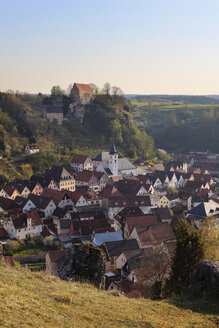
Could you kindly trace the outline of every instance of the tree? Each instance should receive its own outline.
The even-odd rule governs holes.
[[[186,219],[184,218],[179,220],[177,227],[176,234],[176,247],[171,268],[170,278],[166,281],[165,292],[166,296],[177,295],[181,295],[185,293],[187,289],[190,277],[196,268],[199,263],[204,259],[205,251],[205,244],[202,229],[196,230],[193,223],[188,223]]]
[[[98,287],[99,287],[102,281],[104,275],[105,269],[105,259],[103,251],[99,248],[90,243],[83,244],[74,244],[72,248],[68,250],[68,252],[61,263],[58,269],[58,274],[61,279],[67,279],[71,278],[78,281],[85,282],[89,282],[93,284]]]
[[[92,91],[92,95],[95,96],[98,94],[98,89],[97,85],[93,84],[95,83],[90,83],[89,85]]]
[[[72,88],[73,88],[73,84],[69,84],[67,88],[65,93],[66,93],[67,96],[70,96]]]
[[[56,85],[58,86],[53,86],[51,90],[51,95],[53,96],[57,96],[64,95],[65,94],[64,90],[62,90],[60,86]]]
[[[103,87],[102,92],[104,94],[108,96],[110,95],[111,91],[111,86],[109,82],[106,82]]]
[[[219,239],[219,230],[217,224],[217,219],[213,217],[210,217],[205,220],[204,220],[201,226],[202,232],[203,230],[203,234],[205,241],[205,259],[208,260],[219,260],[219,245],[218,247]]]
[[[118,86],[113,86],[112,89],[112,95],[113,103],[116,104],[120,101],[118,100],[122,100],[120,99],[123,98],[123,93],[121,89],[122,88],[116,87]]]
[[[114,138],[114,141],[117,143],[122,143],[123,141],[122,131],[122,127],[120,121],[118,119],[114,119],[114,120],[110,122],[110,127],[111,133]]]

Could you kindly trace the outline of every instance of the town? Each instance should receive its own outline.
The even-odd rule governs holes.
[[[120,157],[113,142],[111,149],[102,152],[94,158],[84,154],[75,154],[69,163],[69,167],[57,166],[52,167],[43,175],[34,175],[28,180],[16,179],[0,187],[0,238],[4,262],[12,266],[16,262],[35,270],[45,270],[57,276],[60,261],[66,254],[67,250],[77,243],[91,243],[103,250],[106,258],[104,288],[109,291],[119,290],[130,297],[137,297],[140,293],[136,286],[139,284],[150,285],[161,275],[167,275],[170,269],[171,259],[174,252],[176,239],[175,234],[177,223],[183,216],[198,229],[203,221],[209,217],[219,223],[219,155],[205,150],[192,150],[186,154],[175,154],[171,161],[163,164],[135,165],[126,157]],[[36,253],[31,247],[24,248],[26,239],[41,244],[42,250]],[[30,155],[40,151],[39,146],[30,144],[25,149]]]

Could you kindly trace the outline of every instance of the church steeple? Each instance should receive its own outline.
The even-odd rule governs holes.
[[[112,146],[110,151],[110,155],[118,154],[117,153],[117,151],[114,143],[112,143]]]
[[[113,176],[118,176],[118,154],[114,143],[113,142],[112,147],[109,153],[109,168],[111,171]]]

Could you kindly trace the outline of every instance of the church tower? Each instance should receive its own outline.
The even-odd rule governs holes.
[[[116,150],[115,144],[113,142],[112,147],[109,153],[109,168],[111,171],[113,176],[118,176],[118,154]]]

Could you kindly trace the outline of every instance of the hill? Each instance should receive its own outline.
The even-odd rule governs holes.
[[[217,328],[216,323],[219,317],[215,314],[216,310],[216,305],[212,306],[208,303],[202,304],[198,302],[192,304],[188,302],[182,302],[154,301],[142,299],[129,299],[117,293],[111,294],[95,289],[92,285],[62,281],[55,277],[43,272],[33,273],[26,269],[6,267],[0,264],[0,327],[27,328],[33,327],[42,328],[77,328],[108,327],[113,328],[120,327],[165,328]]]
[[[148,134],[152,135],[156,148],[163,148],[171,152],[178,152],[189,151],[192,149],[202,149],[204,148],[214,152],[219,152],[219,145],[217,141],[219,137],[218,122],[219,124],[219,106],[215,100],[202,96],[150,96],[144,97],[137,96],[130,101],[134,107],[134,119],[139,129],[146,130]]]
[[[83,121],[78,120],[72,112],[66,110],[62,127],[48,122],[43,119],[41,110],[42,104],[46,97],[41,94],[37,95],[15,94],[0,93],[0,151],[3,155],[4,160],[0,165],[0,175],[4,177],[0,179],[0,183],[4,182],[5,177],[9,179],[22,176],[27,179],[32,173],[44,173],[47,169],[53,165],[68,164],[71,158],[75,152],[87,153],[91,156],[96,156],[101,150],[109,150],[113,139],[116,144],[121,156],[127,156],[134,160],[138,158],[147,159],[153,158],[156,154],[153,138],[137,127],[133,119],[132,106],[122,97],[118,98],[116,103],[110,99],[105,99],[103,95],[99,95],[99,98],[91,104],[84,106],[85,110]],[[23,155],[24,147],[29,143],[39,143],[42,152],[28,157]],[[29,164],[29,167],[23,165]]]

